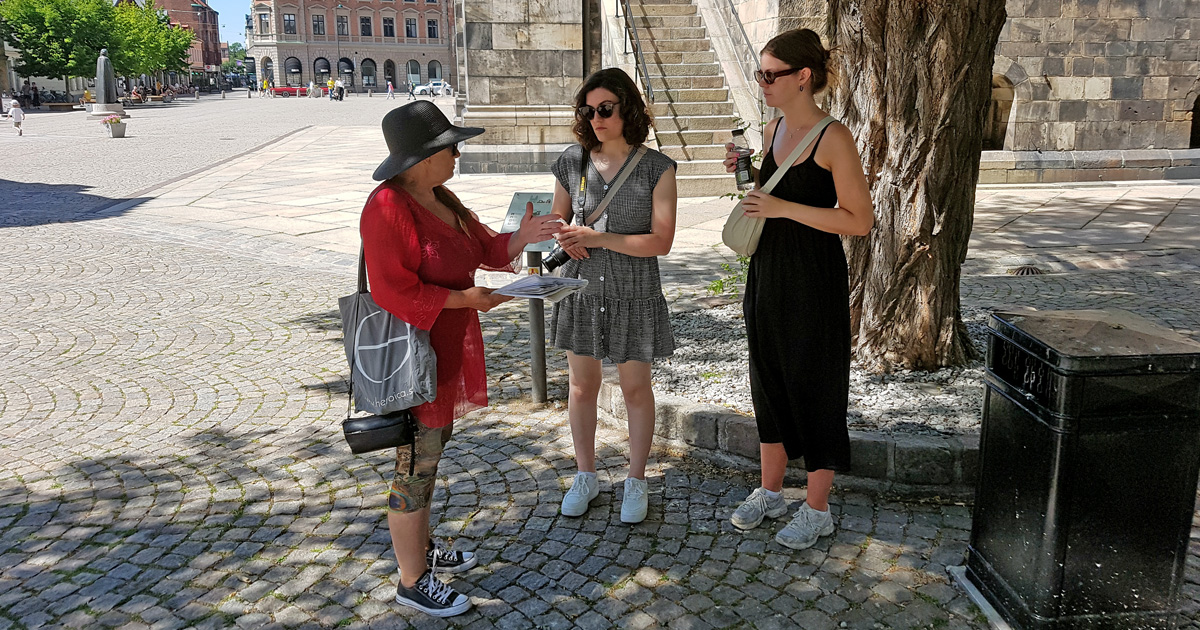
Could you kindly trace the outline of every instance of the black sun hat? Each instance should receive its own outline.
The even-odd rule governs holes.
[[[483,128],[455,127],[431,101],[419,100],[394,109],[384,116],[382,123],[383,134],[390,154],[373,172],[373,179],[377,181],[387,180],[405,171],[421,161],[448,147],[485,132]]]

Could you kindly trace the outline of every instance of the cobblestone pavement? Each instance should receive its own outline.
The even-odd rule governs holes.
[[[434,517],[438,534],[480,554],[482,564],[453,582],[476,600],[476,611],[445,622],[401,611],[391,601],[396,576],[382,515],[390,469],[387,456],[351,457],[337,433],[345,402],[335,303],[353,284],[354,222],[382,148],[373,128],[316,125],[210,169],[181,178],[138,201],[100,211],[87,207],[0,208],[0,410],[0,628],[514,627],[624,627],[983,628],[978,612],[947,582],[944,566],[960,562],[970,524],[968,507],[834,492],[838,534],[805,552],[790,552],[772,541],[776,525],[745,534],[731,531],[727,515],[756,481],[729,470],[712,470],[678,454],[659,451],[651,465],[651,516],[634,528],[620,524],[616,512],[625,451],[621,435],[601,431],[602,495],[582,520],[557,517],[557,506],[573,469],[562,404],[537,408],[525,404],[528,335],[521,306],[509,304],[483,317],[494,407],[462,421],[443,467]],[[1124,245],[979,245],[964,281],[964,301],[974,304],[1119,305],[1141,310],[1193,336],[1199,281],[1186,230],[1158,244],[1138,227],[1108,237]],[[701,307],[702,283],[720,275],[725,256],[712,245],[728,205],[712,200],[683,201],[677,249],[663,266],[674,309]],[[1093,220],[1124,200],[1173,223],[1195,215],[1196,188],[1186,184],[1129,189],[1096,207]],[[493,225],[515,190],[547,190],[546,177],[463,177],[451,186]],[[1089,199],[1087,190],[1016,191],[982,209],[985,217],[1034,197]],[[1185,587],[1191,627],[1197,627],[1200,540],[1193,540]],[[1002,271],[1024,255],[1060,274],[1012,277]],[[551,352],[551,397],[562,400],[565,377],[561,357]],[[1006,234],[1000,221],[976,234]],[[794,507],[804,491],[788,490]]]

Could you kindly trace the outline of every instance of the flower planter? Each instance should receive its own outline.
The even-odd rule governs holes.
[[[124,138],[125,136],[126,127],[127,123],[121,122],[113,124],[105,125],[109,128],[109,132],[112,138]]]

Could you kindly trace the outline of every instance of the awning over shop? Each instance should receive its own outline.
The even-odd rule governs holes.
[[[297,74],[302,72],[302,63],[297,57],[288,57],[285,61],[285,71],[290,74],[296,73]]]

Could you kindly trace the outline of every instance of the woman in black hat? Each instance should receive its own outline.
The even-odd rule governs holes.
[[[530,204],[517,232],[499,235],[483,225],[443,184],[453,176],[458,143],[482,133],[483,129],[454,127],[431,101],[418,101],[393,110],[383,118],[383,130],[390,154],[375,171],[374,180],[384,180],[370,195],[362,214],[360,228],[372,297],[381,308],[429,333],[437,359],[437,400],[411,409],[418,421],[414,447],[397,450],[396,474],[390,491],[388,522],[400,572],[396,601],[438,617],[456,616],[470,608],[469,599],[435,577],[433,571],[462,572],[478,562],[472,553],[451,551],[429,538],[429,513],[438,462],[452,431],[454,419],[487,405],[483,343],[477,311],[486,312],[510,298],[494,295],[491,289],[473,286],[477,268],[506,269],[527,244],[547,240],[560,229],[557,216],[534,217]]]

